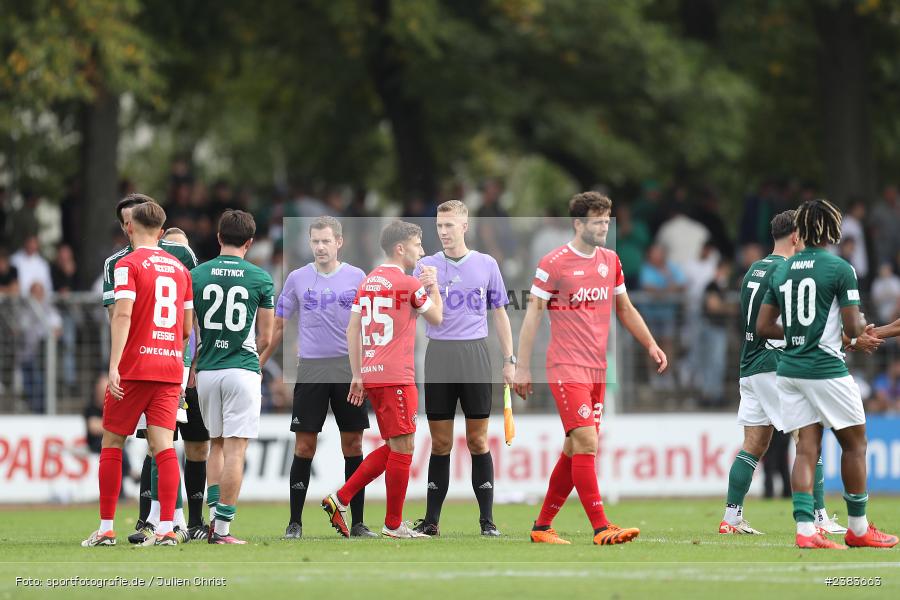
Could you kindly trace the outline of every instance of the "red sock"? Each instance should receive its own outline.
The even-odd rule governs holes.
[[[385,525],[390,529],[396,529],[402,521],[402,515],[410,474],[410,467],[412,460],[412,454],[403,454],[391,451],[387,462],[385,480],[386,486],[387,504],[385,520]]]
[[[363,488],[383,473],[385,472],[390,450],[386,443],[385,445],[367,455],[363,461],[356,470],[340,489],[336,494],[342,505],[349,505],[355,495]]]
[[[100,520],[113,520],[115,516],[117,503],[121,488],[122,478],[122,448],[101,448],[98,473],[100,497]]]
[[[572,458],[572,480],[585,511],[594,530],[607,526],[609,522],[606,517],[599,489],[595,467],[596,461],[595,455],[587,454],[575,454]]]
[[[547,492],[543,505],[536,523],[537,526],[545,526],[549,527],[570,494],[574,486],[572,479],[572,459],[562,452],[551,474]]]
[[[177,456],[173,447],[160,452],[155,455],[158,474],[158,496],[160,504],[160,522],[173,521],[177,494],[180,483],[180,474]]]

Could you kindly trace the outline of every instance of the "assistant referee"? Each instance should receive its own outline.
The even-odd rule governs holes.
[[[453,443],[454,419],[458,402],[466,418],[466,439],[472,462],[472,485],[480,510],[481,535],[492,537],[501,535],[493,521],[494,470],[487,434],[492,401],[491,361],[486,342],[488,333],[487,312],[491,308],[503,356],[503,379],[506,384],[512,385],[515,372],[511,326],[504,306],[508,303],[507,293],[497,261],[491,256],[468,249],[464,238],[468,228],[468,210],[461,201],[451,200],[438,205],[436,224],[443,251],[422,259],[414,272],[417,277],[423,266],[436,267],[439,288],[444,302],[442,323],[438,326],[427,325],[426,333],[429,340],[425,357],[424,399],[432,440],[432,452],[429,460],[426,516],[416,522],[415,530],[438,537],[441,508],[448,492],[450,473],[450,454]]]

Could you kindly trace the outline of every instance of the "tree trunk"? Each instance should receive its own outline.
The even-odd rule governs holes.
[[[98,275],[98,267],[110,253],[110,234],[116,222],[114,212],[117,201],[117,184],[118,180],[117,155],[119,132],[119,98],[100,89],[93,103],[85,107],[83,119],[83,136],[81,150],[82,170],[84,174],[84,200],[80,222],[84,225],[79,234],[79,250],[80,276],[83,285],[90,285]]]
[[[420,199],[429,205],[435,201],[437,188],[435,158],[427,139],[424,107],[420,98],[412,97],[404,88],[406,66],[403,56],[404,50],[398,46],[389,29],[391,14],[391,0],[375,0],[373,6],[377,24],[374,34],[376,38],[375,48],[370,66],[375,89],[383,104],[387,118],[391,124],[397,155],[400,184],[404,200]]]
[[[871,199],[877,189],[869,107],[869,88],[867,28],[866,18],[860,16],[854,9],[855,3],[848,0],[843,0],[836,7],[824,2],[815,2],[815,19],[820,41],[819,60],[819,79],[823,129],[825,189],[828,198],[844,206],[853,195]]]

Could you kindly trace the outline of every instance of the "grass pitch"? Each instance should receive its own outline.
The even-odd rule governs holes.
[[[343,540],[330,528],[319,506],[308,504],[304,517],[304,540],[288,542],[280,539],[288,517],[285,504],[240,505],[233,532],[251,543],[246,546],[212,546],[196,542],[173,548],[132,548],[125,539],[131,531],[136,508],[133,504],[119,508],[117,527],[120,545],[113,548],[81,548],[79,544],[98,524],[96,505],[49,509],[0,509],[0,599],[71,597],[96,597],[97,593],[144,597],[220,597],[224,594],[259,600],[293,596],[307,598],[480,598],[562,598],[574,594],[584,598],[705,597],[758,598],[764,593],[783,597],[842,596],[900,597],[900,547],[890,550],[802,551],[794,547],[790,501],[749,500],[746,517],[767,536],[721,536],[716,533],[722,512],[722,500],[624,501],[607,509],[612,520],[620,525],[641,527],[641,536],[633,543],[611,547],[593,547],[589,525],[574,495],[554,524],[561,535],[572,542],[571,546],[532,545],[526,535],[538,508],[519,505],[495,507],[496,522],[505,537],[485,540],[478,535],[476,503],[450,503],[444,508],[440,540]],[[900,498],[874,496],[870,504],[871,517],[884,531],[900,533]],[[49,578],[143,578],[144,588],[108,587],[101,589],[77,583],[51,589]],[[880,587],[826,587],[826,577],[880,578]],[[367,521],[374,531],[384,515],[383,503],[367,505]],[[829,510],[837,510],[846,524],[844,503],[837,496],[829,498]],[[409,503],[404,516],[411,519],[424,513],[423,503]],[[226,586],[197,585],[193,578],[225,578]],[[42,586],[26,586],[15,578],[38,578]],[[180,586],[170,578],[188,580]]]

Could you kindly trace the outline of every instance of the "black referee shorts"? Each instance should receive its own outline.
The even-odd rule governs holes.
[[[185,392],[185,397],[187,404],[187,415],[188,419],[187,423],[179,423],[177,424],[183,440],[189,442],[202,442],[210,440],[209,433],[203,421],[201,411],[199,405],[199,399],[196,387],[191,388],[187,388]]]
[[[445,420],[452,420],[455,416],[458,401],[466,418],[471,419],[482,419],[490,416],[492,401],[491,362],[485,339],[476,340],[429,340],[426,351],[424,365],[425,381],[424,385],[425,407],[428,419],[432,421]]]
[[[293,410],[290,429],[294,432],[318,433],[322,431],[330,403],[339,431],[344,432],[362,431],[369,428],[368,405],[367,400],[361,407],[356,407],[347,402],[352,376],[348,357],[317,359],[301,359],[298,367],[297,382],[294,388]]]

